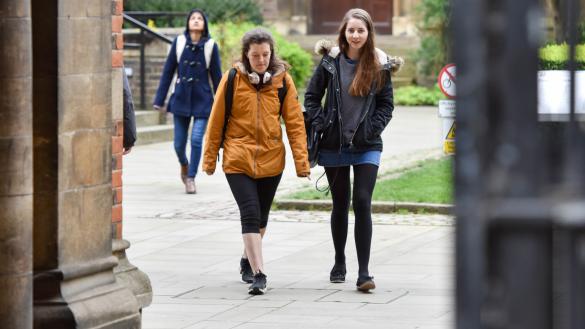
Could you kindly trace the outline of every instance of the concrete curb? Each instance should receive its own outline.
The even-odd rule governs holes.
[[[372,213],[394,213],[402,211],[406,211],[416,213],[423,213],[444,214],[448,215],[453,214],[453,205],[449,204],[418,203],[404,202],[395,202],[373,201],[372,204]],[[274,200],[274,206],[280,210],[312,210],[331,211],[332,205],[330,200],[299,200],[283,199],[281,200]]]

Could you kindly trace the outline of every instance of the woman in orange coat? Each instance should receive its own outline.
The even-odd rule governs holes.
[[[294,83],[290,75],[286,72],[288,65],[279,59],[274,51],[274,41],[270,33],[262,29],[255,29],[246,33],[242,40],[242,52],[241,61],[235,64],[236,74],[233,80],[233,99],[229,120],[224,133],[224,126],[226,111],[225,96],[229,74],[225,74],[218,87],[206,133],[203,166],[203,170],[210,175],[214,173],[219,149],[223,140],[223,170],[239,208],[245,252],[241,262],[242,280],[252,284],[249,289],[249,294],[263,294],[266,290],[266,276],[264,272],[262,252],[262,237],[266,228],[269,211],[285,165],[285,147],[282,140],[280,117],[284,119],[287,135],[293,154],[297,177],[309,177],[310,171],[306,147],[306,137],[303,118]],[[286,85],[286,94],[280,102],[279,89]]]

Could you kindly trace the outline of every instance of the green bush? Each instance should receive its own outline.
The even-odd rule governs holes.
[[[247,22],[241,23],[225,22],[221,24],[213,24],[210,26],[211,34],[218,44],[220,49],[220,54],[222,61],[222,69],[225,73],[232,66],[234,62],[240,60],[241,56],[241,39],[246,32],[258,26]],[[291,68],[289,72],[294,80],[295,86],[304,86],[305,82],[311,73],[313,64],[310,54],[304,50],[296,43],[289,42],[280,34],[273,30],[271,32],[274,37],[276,44],[276,51],[278,56],[290,64]]]
[[[240,0],[236,1],[230,0],[124,0],[124,6],[126,11],[143,11],[166,12],[183,12],[188,13],[191,9],[198,8],[204,11],[211,23],[224,22],[243,22],[248,21],[260,25],[264,22],[263,21],[261,10],[256,0]],[[160,27],[169,27],[169,20],[164,18],[155,19],[155,24]],[[175,27],[185,26],[185,18],[178,18],[173,20],[170,26]]]
[[[429,88],[418,86],[413,86],[399,87],[394,90],[394,101],[395,105],[413,106],[428,105],[432,105],[437,106],[440,99],[445,99],[445,97],[442,93],[437,85],[435,85],[434,88]]]
[[[448,32],[450,9],[449,0],[422,0],[416,9],[419,34],[421,38],[421,45],[414,55],[418,73],[427,76],[437,76],[441,68],[449,62],[450,54],[449,55],[450,43],[448,36]]]
[[[569,57],[569,46],[565,43],[561,44],[552,44],[542,47],[539,51],[539,66],[541,70],[563,70],[567,69],[567,64]],[[585,70],[585,44],[581,44],[576,46],[576,55],[577,69],[581,70]]]
[[[301,87],[304,88],[307,80],[312,73],[313,63],[311,55],[306,51],[297,43],[287,41],[283,36],[274,31],[273,32],[277,45],[277,52],[280,57],[291,65],[290,73],[297,88]]]

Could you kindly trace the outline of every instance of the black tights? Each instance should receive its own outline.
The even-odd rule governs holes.
[[[242,228],[242,234],[251,233],[260,233],[260,229],[266,228],[271,205],[281,178],[282,174],[276,176],[263,178],[254,179],[244,174],[226,174],[227,181],[238,205],[240,213]]]
[[[370,253],[372,234],[371,205],[372,195],[377,176],[378,166],[370,164],[354,165],[354,173],[353,196],[352,201],[355,217],[355,224],[354,235],[358,260],[360,276],[368,276],[369,272],[368,268]],[[348,229],[348,215],[350,204],[351,191],[350,176],[350,166],[343,167],[324,167],[330,187],[333,204],[333,208],[331,216],[331,227],[332,235],[335,251],[335,263],[345,263],[345,247],[347,239]]]

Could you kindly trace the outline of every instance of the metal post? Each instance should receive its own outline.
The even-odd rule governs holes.
[[[485,211],[481,206],[482,191],[480,187],[485,185],[483,174],[483,155],[480,151],[485,132],[479,125],[481,121],[485,122],[486,76],[486,51],[482,35],[482,27],[480,23],[483,19],[482,0],[453,0],[453,33],[455,41],[454,52],[457,68],[457,90],[456,117],[457,131],[455,165],[456,170],[455,181],[456,206],[455,211],[457,219],[456,242],[456,329],[477,329],[481,328],[480,315],[483,299],[483,282],[485,255],[484,229]]]
[[[146,94],[145,87],[145,41],[146,43],[145,33],[144,29],[140,29],[140,105],[141,109],[146,109],[145,92]]]

